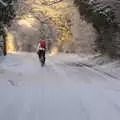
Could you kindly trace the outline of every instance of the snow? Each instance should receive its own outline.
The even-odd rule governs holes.
[[[120,84],[119,80],[118,80],[93,69],[85,66],[77,67],[66,63],[76,62],[81,60],[77,55],[65,54],[60,54],[53,56],[47,56],[47,60],[45,68],[41,68],[39,61],[37,57],[34,53],[28,54],[30,53],[13,53],[15,54],[10,54],[1,62],[0,67],[0,120],[120,120]]]
[[[114,61],[114,62],[106,64],[107,65],[102,65],[101,68],[103,71],[107,72],[112,75],[115,76],[120,80],[120,65],[119,61]]]
[[[102,73],[112,77],[118,80],[120,80],[120,64],[119,60],[112,60],[107,56],[102,56],[102,57],[98,55],[97,57],[92,56],[88,58],[83,60],[84,59],[79,60],[79,63],[81,63],[92,68],[93,69],[95,69],[97,71],[102,72]]]

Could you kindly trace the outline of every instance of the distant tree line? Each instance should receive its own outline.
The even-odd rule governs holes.
[[[120,0],[74,0],[75,5],[78,7],[80,14],[87,22],[91,22],[96,30],[98,34],[98,36],[95,42],[96,44],[96,48],[95,50],[99,51],[103,54],[106,54],[113,58],[120,57]]]
[[[17,0],[0,0],[0,35],[3,36],[4,40],[4,55],[6,55],[6,34],[7,36],[6,29],[5,28],[9,27],[11,24],[11,22],[16,15],[15,2],[16,4]]]

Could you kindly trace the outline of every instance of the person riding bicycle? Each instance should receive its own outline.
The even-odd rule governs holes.
[[[41,57],[42,54],[45,60],[46,47],[46,41],[44,40],[40,40],[40,41],[37,48],[37,53],[40,59]]]

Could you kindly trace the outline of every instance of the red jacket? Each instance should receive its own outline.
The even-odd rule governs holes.
[[[46,41],[42,40],[41,42],[40,40],[40,47],[42,48],[46,48]]]

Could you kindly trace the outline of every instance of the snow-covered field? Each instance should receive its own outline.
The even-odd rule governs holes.
[[[78,68],[71,63],[81,60],[82,59],[75,55],[71,55],[61,54],[53,56],[47,56],[47,60],[45,68],[41,68],[39,61],[36,55],[32,53],[33,54],[23,53],[15,53],[13,54],[9,54],[5,59],[1,61],[0,68],[0,120],[120,120],[120,81],[108,75],[83,65],[81,64]]]

